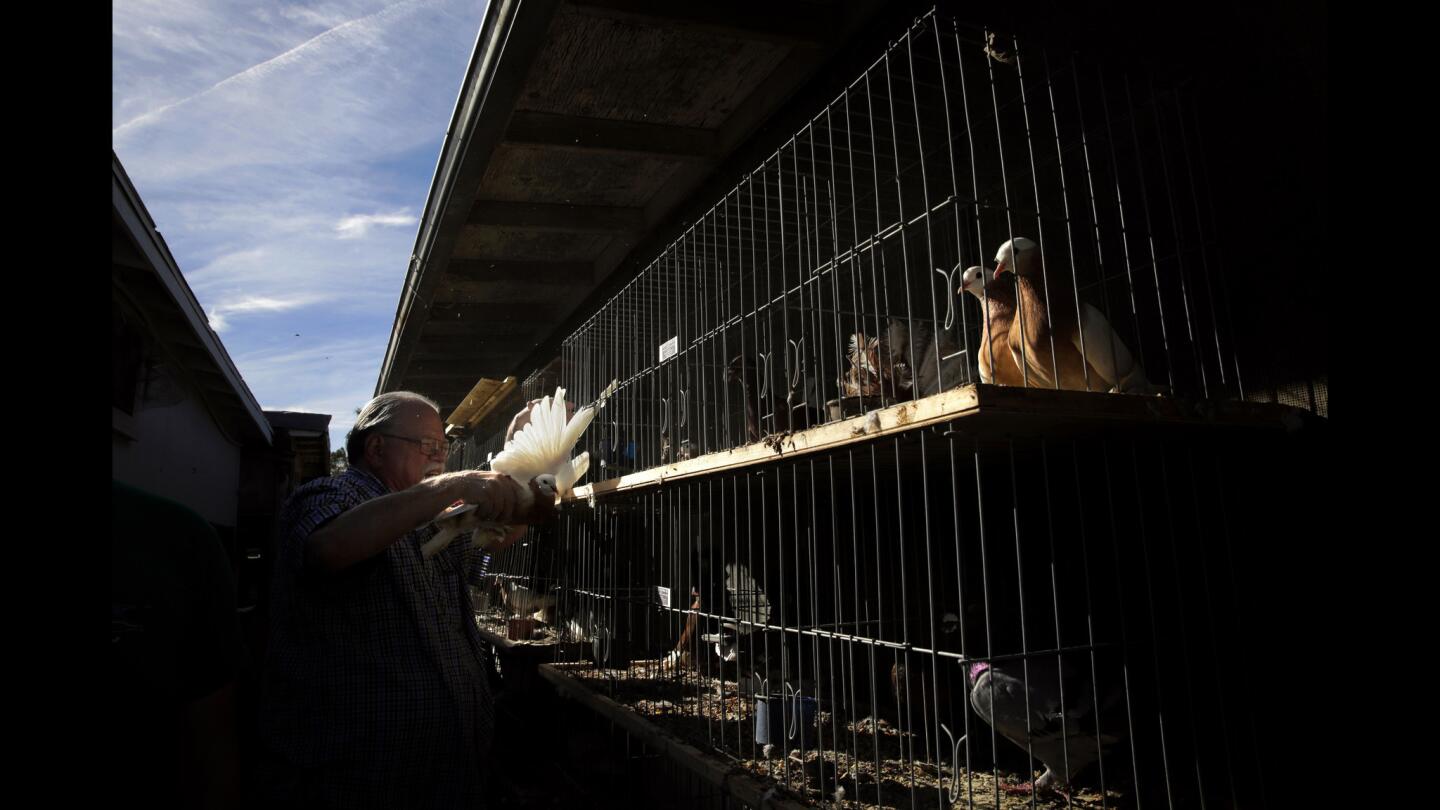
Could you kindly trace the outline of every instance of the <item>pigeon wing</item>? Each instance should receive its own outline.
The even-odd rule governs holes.
[[[555,394],[544,398],[532,409],[530,422],[514,435],[503,451],[492,460],[491,468],[524,483],[543,473],[553,473],[566,493],[588,468],[588,452],[572,460],[569,455],[597,413],[597,406],[585,406],[566,419],[565,388],[557,388]]]
[[[557,388],[555,397],[546,396],[532,409],[530,422],[513,436],[504,449],[491,462],[492,469],[509,475],[522,484],[545,472],[552,472],[565,455],[558,450],[564,429],[564,388]]]

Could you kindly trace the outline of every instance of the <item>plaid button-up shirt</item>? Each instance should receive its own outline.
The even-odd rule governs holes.
[[[310,482],[294,492],[282,511],[271,598],[271,641],[264,674],[261,731],[269,751],[262,779],[267,798],[312,806],[473,808],[481,805],[481,761],[488,750],[494,723],[482,643],[475,624],[467,586],[478,581],[483,555],[467,542],[455,542],[426,562],[420,546],[435,533],[429,525],[409,533],[379,555],[332,576],[303,568],[303,546],[310,534],[340,514],[389,491],[375,476],[353,467],[343,474]]]

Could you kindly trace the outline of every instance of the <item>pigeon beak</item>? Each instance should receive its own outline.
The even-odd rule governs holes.
[[[1004,265],[1005,264],[1001,263],[996,266],[993,276],[994,279],[998,281],[1000,278],[1004,271]]]

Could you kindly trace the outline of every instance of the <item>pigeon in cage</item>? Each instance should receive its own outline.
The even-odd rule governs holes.
[[[716,656],[721,663],[734,663],[738,660],[740,648],[739,638],[740,634],[736,623],[731,621],[722,621],[720,632],[703,634],[700,639],[705,643],[713,645],[713,649]]]
[[[1002,786],[1007,792],[1018,793],[1066,788],[1077,774],[1109,752],[1123,737],[1123,722],[1113,714],[1123,705],[1123,692],[1113,686],[1102,692],[1100,709],[1096,710],[1094,682],[1088,671],[1052,656],[1031,658],[1027,665],[1019,661],[971,663],[968,667],[971,706],[995,731],[1021,748],[1029,751],[1046,770],[1032,783]]]
[[[689,668],[693,666],[692,648],[698,623],[698,612],[702,607],[702,599],[698,589],[692,588],[691,592],[692,600],[690,611],[676,644],[665,660],[668,665],[675,668]]]
[[[502,451],[491,460],[490,469],[507,475],[520,484],[524,495],[516,510],[526,523],[541,523],[553,517],[556,498],[567,496],[589,467],[589,452],[583,452],[573,459],[569,457],[584,431],[618,386],[618,381],[613,381],[594,403],[568,415],[570,406],[565,399],[565,388],[557,388],[555,394],[532,403],[526,414],[529,420],[517,429],[520,416],[510,425],[512,433]],[[493,522],[479,520],[474,505],[466,504],[446,511],[433,522],[439,532],[422,546],[422,557],[429,559],[462,534],[472,533],[472,542],[485,546],[493,545],[510,532],[510,528]]]
[[[840,395],[846,397],[860,397],[879,396],[883,393],[891,398],[895,398],[895,388],[893,378],[893,369],[888,362],[888,357],[882,358],[880,340],[860,332],[851,335],[847,355],[849,367],[842,375],[839,381]]]
[[[1004,242],[996,253],[994,276],[997,280],[1007,273],[1015,275],[1017,304],[1008,339],[1011,351],[1025,371],[1030,386],[1080,390],[1108,390],[1112,393],[1154,394],[1160,391],[1149,382],[1143,370],[1102,313],[1092,305],[1081,301],[1079,316],[1057,296],[1047,299],[1041,258],[1037,243],[1023,236]]]
[[[587,616],[584,621],[572,615],[564,623],[566,640],[588,642],[592,637],[593,618]]]
[[[845,396],[866,396],[878,394],[880,389],[878,354],[878,339],[857,332],[850,336],[847,358],[850,365],[841,380],[841,394]]]
[[[746,438],[748,442],[756,442],[761,438],[759,406],[757,404],[761,388],[758,364],[754,358],[748,358],[743,355],[738,355],[730,361],[725,372],[727,381],[741,384],[742,398],[745,420]]]
[[[754,578],[747,566],[733,563],[724,565],[725,580],[724,586],[736,619],[742,627],[768,624],[771,616],[771,604],[765,592]]]
[[[982,383],[1016,386],[1024,386],[1024,377],[1009,347],[1008,338],[1015,312],[1015,291],[1012,283],[1008,283],[1007,277],[986,284],[984,268],[972,266],[964,272],[958,294],[967,292],[975,296],[981,303],[984,319],[981,338],[977,351],[979,378]]]
[[[956,342],[949,329],[938,328],[936,323],[921,319],[909,320],[891,318],[888,324],[885,336],[881,339],[882,355],[894,371],[894,379],[901,392],[915,399],[939,393],[970,381],[967,355]]]
[[[725,564],[724,569],[724,588],[727,610],[734,618],[721,621],[719,632],[701,635],[702,641],[713,646],[715,655],[720,664],[736,664],[740,662],[742,650],[753,651],[764,643],[756,641],[756,634],[764,631],[772,615],[771,603],[763,589],[751,574],[747,566],[740,564]]]
[[[521,585],[501,582],[501,601],[508,613],[515,616],[530,617],[549,622],[547,618],[555,606],[556,598],[554,593],[539,594],[530,588]]]
[[[818,416],[818,412],[809,405],[808,398],[801,389],[800,382],[803,378],[797,372],[789,382],[786,399],[782,400],[775,395],[775,387],[769,383],[768,374],[762,377],[760,363],[753,357],[738,355],[727,365],[726,380],[741,384],[747,443],[759,441],[765,434],[762,429],[765,419],[773,417],[776,433],[784,433],[807,428],[822,421]]]

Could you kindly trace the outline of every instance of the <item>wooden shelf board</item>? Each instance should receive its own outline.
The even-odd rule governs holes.
[[[1136,427],[1285,429],[1299,424],[1296,409],[1284,405],[1224,400],[1195,400],[970,384],[918,400],[899,403],[862,415],[791,433],[773,435],[761,441],[577,487],[565,502],[582,501],[770,463],[782,458],[831,451],[942,424],[967,437],[998,438],[1014,435],[1067,435],[1077,430],[1091,432],[1099,428]]]

